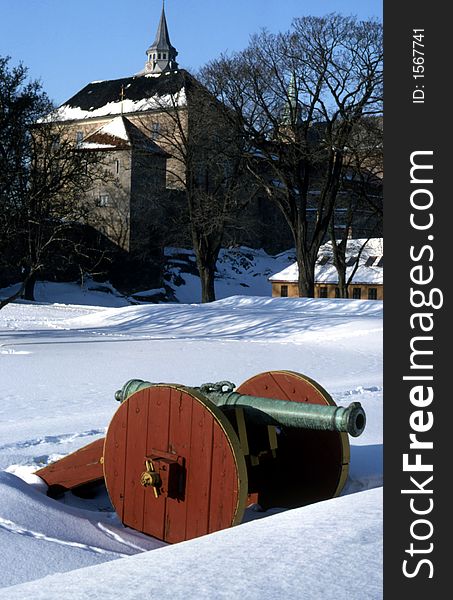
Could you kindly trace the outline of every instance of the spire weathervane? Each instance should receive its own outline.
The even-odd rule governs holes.
[[[176,60],[178,53],[171,43],[165,13],[165,0],[162,0],[162,11],[155,39],[153,43],[148,49],[146,53],[148,58],[145,67],[145,74],[153,73],[154,74],[159,74],[163,72],[176,70],[178,67]]]

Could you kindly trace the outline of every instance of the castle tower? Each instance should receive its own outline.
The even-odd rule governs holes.
[[[153,73],[158,74],[163,72],[177,69],[178,65],[176,61],[177,51],[172,45],[170,41],[164,7],[163,3],[161,16],[154,42],[148,49],[146,53],[148,58],[145,67],[145,74]]]

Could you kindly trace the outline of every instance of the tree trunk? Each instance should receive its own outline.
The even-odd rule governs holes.
[[[333,260],[338,276],[338,286],[340,298],[349,298],[348,285],[346,278],[346,260],[347,238],[347,232],[343,236],[339,243],[336,242],[334,216],[333,214],[329,226],[329,233],[332,246]],[[348,218],[348,225],[350,224]]]
[[[296,250],[296,258],[298,266],[298,281],[299,297],[314,297],[315,283],[315,263],[310,260],[310,255],[303,251],[302,241],[298,235],[295,236]]]
[[[313,254],[312,249],[306,249],[303,239],[303,229],[298,219],[295,224],[291,224],[291,227],[295,243],[296,255],[296,259],[298,267],[298,287],[299,297],[309,297],[313,298],[315,295],[315,268],[317,253]]]
[[[338,280],[339,278],[338,285],[340,298],[349,298],[349,292],[348,285],[346,279],[346,268],[338,268],[337,266]]]
[[[35,289],[36,279],[36,273],[32,272],[34,273],[31,274],[26,278],[24,287],[23,296],[24,299],[30,301],[34,301],[35,299],[34,293]]]
[[[201,284],[202,297],[201,299],[203,303],[215,301],[215,284],[214,286],[215,278],[215,263],[214,266],[210,265],[205,265],[200,269],[199,267]]]
[[[194,231],[193,236],[194,246],[201,284],[201,299],[202,303],[215,301],[215,287],[214,283],[217,258],[220,250],[220,244],[206,236]]]

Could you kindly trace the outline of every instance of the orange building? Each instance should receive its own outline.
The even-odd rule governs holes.
[[[349,286],[349,299],[360,299],[383,300],[383,238],[372,238],[368,240],[362,239],[354,239],[348,240],[347,246],[346,263],[347,267],[346,276]],[[320,247],[318,258],[315,269],[315,297],[324,298],[339,298],[338,275],[333,260],[332,244],[329,242]],[[298,267],[296,262],[285,269],[269,278],[272,285],[272,297],[299,297],[298,282]]]

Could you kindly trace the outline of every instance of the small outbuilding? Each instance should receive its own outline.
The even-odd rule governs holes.
[[[346,262],[347,268],[346,277],[349,282],[349,298],[357,299],[383,300],[383,238],[372,238],[368,239],[350,239],[347,243]],[[326,298],[337,298],[341,296],[338,286],[338,274],[333,261],[332,243],[328,242],[320,247],[315,270],[315,297]],[[294,263],[282,271],[270,277],[269,280],[272,284],[272,297],[299,297],[298,284],[298,263]]]

